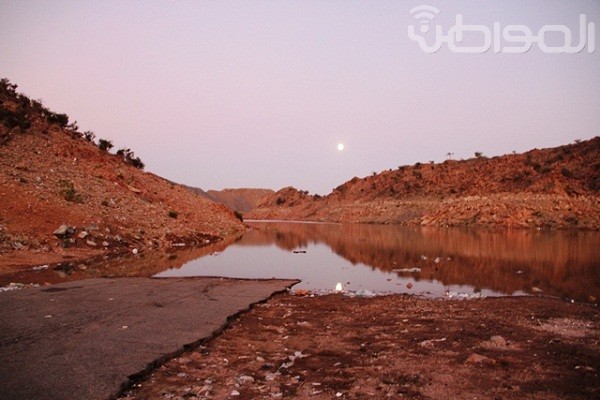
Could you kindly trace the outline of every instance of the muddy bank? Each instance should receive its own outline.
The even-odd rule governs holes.
[[[465,301],[443,301],[396,295],[366,299],[335,295],[316,297],[280,295],[240,317],[221,335],[204,346],[170,361],[122,396],[127,399],[215,399],[232,398],[249,399],[272,398],[351,399],[396,398],[427,399],[436,398],[521,399],[591,399],[600,396],[600,348],[599,313],[596,307],[547,298],[493,298]]]

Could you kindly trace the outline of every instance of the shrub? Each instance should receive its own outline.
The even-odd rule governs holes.
[[[80,194],[76,190],[72,181],[60,180],[59,183],[60,188],[60,192],[63,198],[69,202],[82,203],[82,198]]]
[[[51,111],[47,110],[45,112],[45,116],[47,121],[52,124],[56,124],[63,128],[68,126],[69,123],[69,119],[68,115],[64,114],[55,113]]]
[[[93,142],[96,136],[94,132],[92,131],[87,131],[83,133],[83,137],[86,138],[84,139],[90,142]]]
[[[11,84],[9,80],[6,78],[2,78],[0,81],[0,93],[3,93],[10,94],[14,95],[18,86],[15,84]]]
[[[234,210],[234,214],[237,219],[239,219],[242,223],[243,221],[243,215],[240,211],[236,210]]]
[[[110,149],[114,147],[112,142],[108,140],[103,139],[99,139],[98,144],[99,149],[103,151],[109,151]]]
[[[483,153],[481,152],[475,152],[474,154],[476,158],[480,158],[483,157]]]
[[[566,177],[568,178],[572,178],[573,177],[573,173],[568,168],[564,167],[561,170],[561,174]]]
[[[141,161],[139,157],[135,157],[135,153],[128,148],[124,148],[126,149],[119,149],[116,154],[123,157],[123,160],[127,163],[137,168],[142,169],[145,167],[145,164]]]
[[[24,108],[19,108],[15,111],[12,111],[0,106],[0,122],[5,126],[10,129],[18,127],[22,132],[26,130],[31,126],[31,122],[27,113]]]
[[[170,218],[177,219],[179,213],[177,211],[171,210],[168,213],[168,215]]]

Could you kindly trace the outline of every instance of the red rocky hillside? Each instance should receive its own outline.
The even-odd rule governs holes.
[[[508,227],[600,229],[600,136],[589,140],[549,149],[535,149],[522,154],[513,154],[490,158],[480,156],[467,160],[448,160],[442,163],[417,164],[386,171],[363,178],[356,177],[338,187],[325,197],[313,196],[293,188],[285,188],[268,197],[247,217],[261,219],[295,219],[321,221],[383,223],[435,226],[483,226]]]
[[[16,92],[16,86],[3,79],[0,85],[0,264],[28,262],[27,254],[45,255],[50,261],[66,257],[86,256],[116,250],[140,252],[145,249],[179,247],[205,243],[242,230],[242,224],[227,208],[153,174],[143,171],[143,162],[128,149],[123,149],[114,154],[110,153],[111,142],[102,139],[95,141],[93,132],[79,133],[76,124],[70,124],[68,116],[51,112],[40,103]]]

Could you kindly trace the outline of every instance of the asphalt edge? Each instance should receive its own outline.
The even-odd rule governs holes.
[[[127,377],[126,381],[121,383],[117,392],[109,396],[107,400],[116,400],[121,397],[125,396],[126,392],[145,379],[152,372],[167,362],[187,352],[189,352],[209,342],[218,336],[230,327],[235,319],[252,310],[256,305],[263,304],[267,302],[276,295],[288,293],[293,286],[301,282],[301,280],[295,279],[290,279],[291,283],[287,285],[284,289],[272,292],[272,294],[261,300],[251,303],[245,308],[227,317],[223,325],[216,329],[208,336],[190,343],[184,344],[178,349],[172,352],[150,362],[146,366],[143,370]],[[287,279],[247,279],[223,278],[233,280],[265,281],[280,280],[289,280]],[[168,278],[152,278],[155,279],[170,279]]]

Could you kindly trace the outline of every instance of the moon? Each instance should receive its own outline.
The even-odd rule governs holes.
[[[339,151],[343,151],[344,149],[344,145],[343,143],[339,143],[337,146],[337,150]]]

